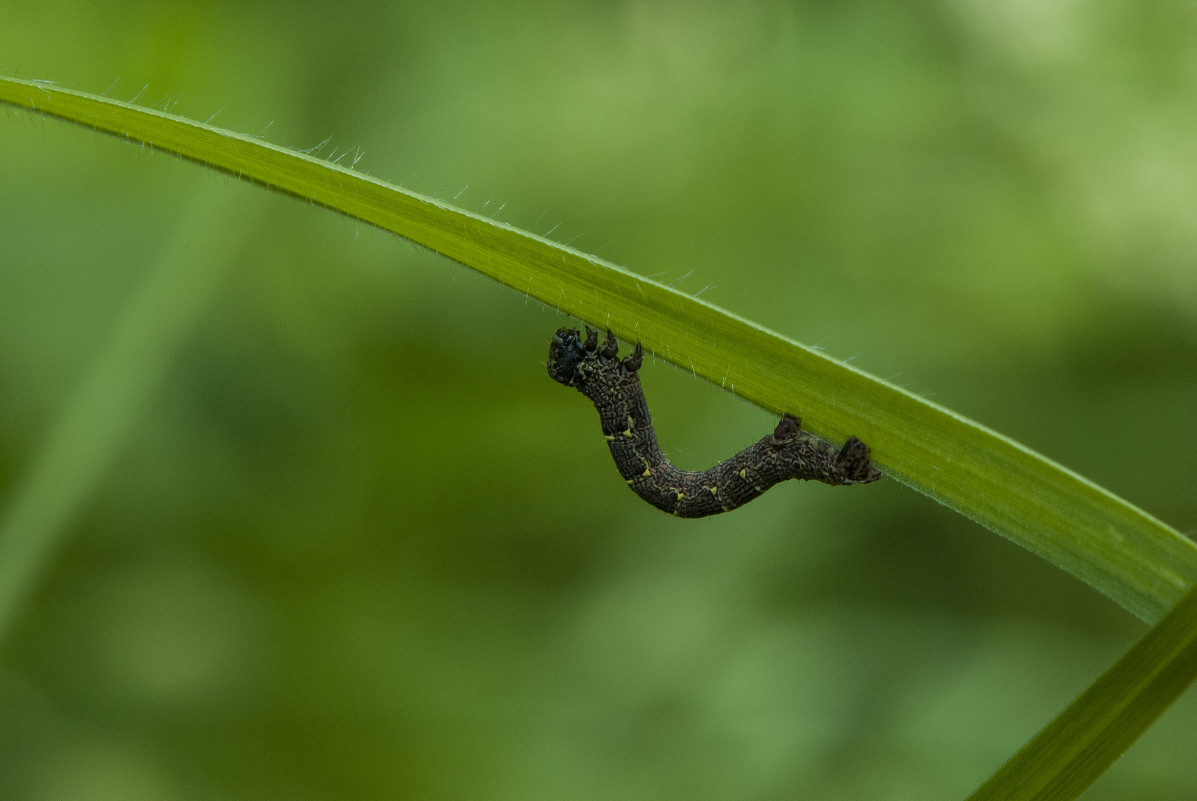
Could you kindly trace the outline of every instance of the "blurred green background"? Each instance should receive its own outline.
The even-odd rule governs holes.
[[[406,798],[437,799],[953,799],[965,796],[1121,654],[1145,627],[1077,581],[895,482],[847,489],[788,484],[731,516],[675,521],[637,500],[618,479],[587,401],[544,376],[548,337],[570,319],[391,236],[175,159],[23,112],[3,111],[0,132],[0,510],[11,599],[0,642],[0,797],[17,799]],[[1186,2],[669,3],[118,3],[107,0],[8,7],[0,29],[0,70],[173,110],[286,145],[357,162],[358,169],[593,252],[811,344],[1018,439],[1189,533],[1197,524],[1192,451],[1197,440],[1197,8]],[[659,361],[642,373],[666,453],[685,467],[702,468],[772,430],[772,416]],[[1193,799],[1197,701],[1189,692],[1085,797]],[[26,586],[11,577],[23,560],[35,567]]]

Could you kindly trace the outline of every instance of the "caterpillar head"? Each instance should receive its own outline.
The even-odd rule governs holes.
[[[585,375],[580,368],[589,358],[593,358],[597,345],[597,333],[587,328],[588,337],[584,340],[577,329],[561,328],[554,335],[551,341],[547,366],[548,373],[553,380],[568,386],[579,386],[585,379]]]

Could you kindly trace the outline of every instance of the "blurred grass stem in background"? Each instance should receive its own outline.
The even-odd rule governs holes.
[[[219,180],[195,194],[153,263],[147,266],[141,287],[113,317],[113,327],[63,407],[52,416],[50,426],[19,481],[5,494],[0,522],[0,648],[35,590],[96,487],[105,480],[118,455],[211,298],[230,262],[224,256],[230,249],[229,237],[244,229],[238,221],[251,213],[221,192]]]

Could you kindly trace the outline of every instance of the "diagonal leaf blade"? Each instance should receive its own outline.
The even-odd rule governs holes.
[[[726,311],[581,252],[293,150],[158,111],[45,83],[0,76],[0,102],[62,119],[153,147],[308,201],[397,234],[478,271],[557,310],[613,330],[625,339],[638,339],[654,354],[773,412],[794,412],[815,432],[839,441],[854,433],[873,446],[875,461],[894,477],[1067,570],[1144,620],[1156,621],[1197,581],[1197,546],[1160,521],[1092,483],[995,432]]]
[[[969,801],[1064,801],[1077,797],[1123,754],[1130,746],[1197,677],[1197,589],[1186,593],[1178,604],[1075,701],[971,796]]]

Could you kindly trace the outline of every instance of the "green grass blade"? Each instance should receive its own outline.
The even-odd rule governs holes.
[[[970,801],[1063,801],[1076,798],[1122,754],[1197,677],[1197,590],[1190,591],[1136,644],[1073,703],[972,795]]]
[[[599,325],[608,325],[624,339],[637,339],[658,356],[773,412],[789,411],[803,417],[808,428],[835,441],[855,433],[873,447],[875,459],[891,476],[929,495],[1069,571],[1145,620],[1155,621],[1197,581],[1197,547],[1169,527],[1126,502],[1010,440],[935,405],[714,306],[580,252],[310,156],[159,111],[37,82],[0,77],[0,102],[63,119],[180,156],[331,209],[395,233],[472,268],[562,312]]]

